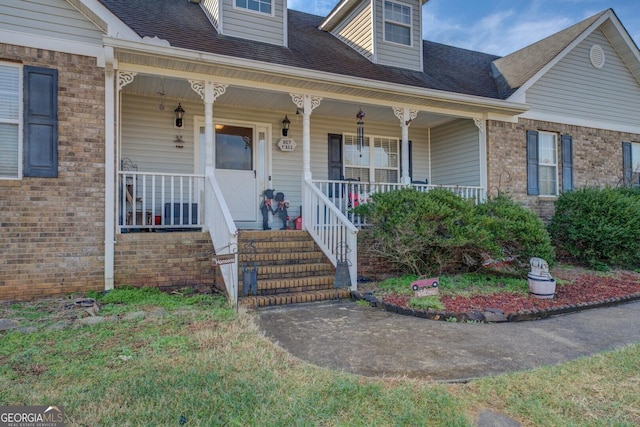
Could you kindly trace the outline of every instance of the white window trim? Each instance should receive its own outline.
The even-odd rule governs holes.
[[[275,17],[275,9],[276,5],[274,0],[271,0],[271,13],[267,13],[250,9],[248,8],[241,7],[236,5],[236,0],[233,0],[232,5],[233,3],[233,9],[240,12],[244,13],[248,13],[264,17]]]
[[[407,48],[412,48],[414,44],[413,39],[413,7],[410,5],[395,1],[389,0],[383,0],[382,5],[382,22],[383,42],[402,47]],[[386,18],[386,4],[387,2],[400,5],[409,8],[409,16],[410,24],[408,25],[402,22],[391,20]],[[386,23],[389,22],[389,23],[407,28],[409,28],[409,45],[389,40],[387,40],[386,31]]]
[[[369,165],[367,166],[347,165],[343,160],[343,169],[342,174],[345,175],[346,169],[347,167],[357,169],[369,169],[369,182],[374,183],[375,182],[375,170],[388,170],[397,171],[398,183],[400,182],[400,171],[401,167],[400,162],[400,139],[396,137],[376,135],[365,135],[364,137],[369,140]],[[398,157],[398,163],[397,167],[391,167],[375,166],[375,139],[385,139],[393,141],[396,141],[396,154]],[[343,154],[345,150],[347,135],[356,141],[357,135],[353,133],[343,133]]]
[[[539,198],[557,198],[559,194],[559,179],[558,156],[559,155],[558,148],[559,138],[557,133],[551,132],[538,131],[538,136],[545,135],[549,135],[553,136],[555,145],[555,156],[554,163],[542,163],[540,152],[541,152],[541,147],[540,138],[538,138],[538,179],[540,179],[540,166],[547,167],[552,166],[555,170],[554,174],[555,180],[555,185],[554,194],[539,194]],[[540,193],[542,189],[540,185]]]
[[[23,134],[23,112],[24,108],[23,95],[24,90],[23,81],[23,77],[24,73],[22,64],[19,64],[7,62],[0,62],[1,65],[18,69],[18,83],[19,87],[18,92],[18,120],[3,119],[5,120],[0,119],[1,123],[18,124],[18,163],[17,176],[13,177],[4,177],[0,176],[0,180],[23,180],[23,153],[24,149]]]

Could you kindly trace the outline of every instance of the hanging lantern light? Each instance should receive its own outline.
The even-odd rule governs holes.
[[[356,140],[358,152],[360,153],[360,156],[362,156],[362,148],[364,144],[364,121],[365,113],[360,109],[355,117],[358,119],[357,124],[357,136]]]

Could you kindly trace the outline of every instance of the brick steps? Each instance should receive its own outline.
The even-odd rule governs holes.
[[[252,307],[260,307],[326,300],[350,297],[350,291],[346,289],[335,289],[334,284],[335,269],[307,232],[298,230],[241,231],[238,241],[239,255],[239,301],[241,305]],[[257,296],[242,296],[242,266],[253,268],[254,262],[257,267]],[[251,249],[255,247],[255,254]]]
[[[261,295],[244,297],[240,298],[240,306],[259,308],[263,307],[281,305],[310,302],[350,298],[350,290],[346,289],[333,289],[303,292],[277,294],[275,295]]]

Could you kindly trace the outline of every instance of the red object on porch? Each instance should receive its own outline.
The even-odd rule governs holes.
[[[349,193],[348,198],[349,196],[349,206],[352,208],[354,208],[358,206],[359,204],[359,195],[356,193]]]
[[[155,215],[154,222],[155,225],[161,225],[161,215]]]
[[[302,216],[299,216],[295,218],[294,222],[294,226],[295,230],[302,230]]]

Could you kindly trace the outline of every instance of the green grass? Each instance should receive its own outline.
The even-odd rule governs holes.
[[[264,337],[257,328],[252,314],[233,312],[220,298],[200,295],[163,295],[147,290],[122,289],[100,297],[103,312],[152,311],[162,307],[169,313],[162,317],[104,323],[99,325],[27,334],[7,332],[0,336],[0,405],[64,405],[68,425],[178,425],[181,417],[187,418],[187,425],[334,426],[471,426],[478,412],[485,408],[504,413],[528,425],[551,426],[640,425],[640,381],[636,372],[640,362],[640,345],[550,368],[477,380],[467,384],[447,385],[402,378],[368,378],[317,368],[292,357]],[[28,304],[2,308],[2,317],[15,318],[34,312]],[[57,310],[46,310],[43,303],[38,325],[49,325]]]

